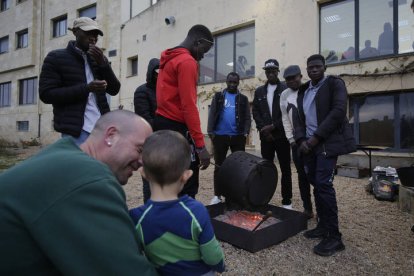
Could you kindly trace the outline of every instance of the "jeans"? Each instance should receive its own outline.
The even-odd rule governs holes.
[[[319,154],[311,153],[304,156],[305,171],[307,172],[308,179],[314,188],[314,195],[316,208],[319,219],[318,226],[327,230],[330,237],[341,239],[341,233],[339,232],[338,219],[338,210],[335,190],[333,186],[334,173],[338,156],[328,157],[321,153]]]
[[[281,172],[281,183],[282,205],[290,205],[292,196],[292,187],[291,168],[290,164],[291,160],[290,149],[290,144],[286,138],[281,138],[271,142],[269,142],[262,140],[261,143],[261,154],[263,158],[272,162],[274,161],[275,153],[276,152]]]
[[[68,134],[62,133],[61,136],[63,138],[67,137],[71,137],[78,146],[85,142],[88,137],[89,137],[90,133],[86,131],[82,130],[79,137],[74,137]]]
[[[215,135],[213,139],[214,153],[214,160],[216,165],[214,169],[214,195],[219,196],[222,194],[217,180],[218,174],[220,167],[226,158],[229,147],[231,152],[240,151],[245,151],[246,137],[243,135],[237,135],[233,136],[225,135]]]
[[[304,210],[311,212],[312,212],[312,206],[310,190],[310,184],[307,178],[307,176],[304,168],[304,164],[302,159],[300,155],[299,149],[298,147],[294,147],[293,149],[292,147],[292,156],[297,172],[298,176],[299,188]]]
[[[195,199],[196,194],[198,193],[199,181],[199,166],[200,162],[198,156],[195,152],[195,147],[194,143],[189,134],[188,129],[185,124],[175,121],[169,119],[159,115],[156,115],[154,121],[154,131],[161,130],[171,130],[176,131],[182,134],[186,138],[190,145],[192,149],[194,156],[194,160],[191,161],[190,168],[193,172],[193,174],[184,186],[183,190],[179,193],[179,197],[186,194],[191,197]]]

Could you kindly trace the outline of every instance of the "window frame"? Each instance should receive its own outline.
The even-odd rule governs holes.
[[[29,132],[30,128],[30,124],[28,120],[23,120],[25,121],[16,121],[16,130],[19,132]]]
[[[86,15],[81,15],[81,12],[83,12],[93,7],[95,8],[95,17],[88,17],[94,20],[96,20],[97,16],[97,5],[95,2],[94,4],[83,7],[77,10],[78,16],[78,17],[82,17]]]
[[[11,81],[8,82],[0,83],[0,108],[9,107],[11,106],[11,91],[12,87],[11,86]],[[8,87],[8,104],[3,104],[4,98],[5,98],[4,95],[1,95],[5,92],[3,87],[7,85]]]
[[[401,148],[401,124],[400,95],[407,94],[413,94],[414,96],[414,91],[396,91],[390,92],[389,90],[385,92],[370,94],[372,93],[354,94],[349,96],[348,114],[350,114],[352,108],[353,116],[353,131],[355,140],[357,144],[360,144],[360,118],[359,120],[360,112],[360,107],[358,103],[358,98],[362,98],[384,96],[391,96],[393,99],[393,103],[394,108],[393,113],[393,137],[394,143],[392,147],[385,149],[385,151],[396,152],[413,152],[413,148]]]
[[[256,32],[255,23],[250,24],[234,28],[233,29],[228,31],[215,34],[213,34],[214,46],[213,44],[214,50],[214,76],[212,81],[210,82],[200,82],[200,77],[198,80],[198,85],[207,85],[217,83],[225,82],[227,80],[217,80],[217,57],[218,53],[217,48],[217,38],[223,36],[230,34],[232,34],[233,42],[233,70],[230,72],[236,72],[237,54],[236,48],[237,44],[236,38],[237,32],[252,28],[254,31],[256,36]],[[244,79],[255,78],[255,72],[253,75],[249,76],[240,76],[240,80]],[[253,46],[253,47],[254,51],[256,45]],[[257,63],[255,59],[254,64]]]
[[[0,55],[3,54],[8,53],[10,50],[10,46],[9,35],[7,35],[5,36],[0,38]],[[7,49],[5,51],[1,51],[1,44],[3,40],[7,40]]]
[[[369,61],[386,59],[392,57],[408,55],[413,55],[414,51],[407,53],[399,53],[399,34],[398,15],[399,17],[398,8],[398,0],[390,0],[393,4],[392,18],[393,30],[393,39],[394,49],[392,54],[374,56],[372,57],[360,58],[360,24],[359,20],[360,16],[359,4],[360,0],[352,0],[354,3],[354,23],[355,27],[354,31],[355,35],[354,43],[355,55],[354,60],[350,60],[340,61],[338,58],[338,61],[333,63],[327,63],[327,66],[333,66],[353,63]],[[322,47],[322,35],[321,28],[322,24],[321,9],[328,6],[339,3],[344,2],[350,0],[333,0],[325,3],[319,4],[319,52],[321,55]]]
[[[37,77],[33,77],[29,78],[21,79],[19,81],[19,90],[18,97],[19,95],[19,100],[18,102],[19,106],[30,105],[38,104],[37,103],[37,93],[36,93],[38,89]],[[26,91],[26,94],[24,94],[25,90],[24,92],[25,87],[29,88],[27,84],[27,86],[24,86],[24,85],[26,81],[30,81],[32,80],[34,81],[32,93],[31,97],[27,96],[29,95]],[[33,101],[29,101],[29,99],[33,99]]]
[[[136,55],[137,56],[132,56],[128,58],[127,67],[128,65],[127,72],[127,77],[133,77],[138,76],[138,56]],[[134,73],[133,63],[136,62],[136,66],[135,68],[136,72]]]
[[[67,14],[65,14],[51,19],[52,25],[51,34],[52,38],[57,38],[62,37],[66,35],[67,35],[67,30],[68,24],[67,26],[68,21],[67,18]],[[57,32],[55,30],[55,24],[61,24],[59,23],[63,21],[64,19],[66,23],[65,29],[64,27],[65,33],[63,34],[57,34]],[[61,30],[60,29],[60,25],[59,26],[57,29]],[[55,34],[56,32],[56,36]]]
[[[0,12],[2,12],[10,9],[11,1],[12,0],[0,0]],[[7,3],[6,4],[3,9],[3,3]]]
[[[29,44],[29,34],[28,29],[23,29],[25,30],[22,30],[18,32],[16,32],[16,49],[21,49],[28,48]],[[24,46],[20,45],[20,39],[22,35],[27,35],[27,44]]]

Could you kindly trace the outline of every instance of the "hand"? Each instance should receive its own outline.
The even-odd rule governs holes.
[[[313,148],[319,143],[319,139],[314,136],[311,136],[307,141],[307,143],[311,146],[309,147]]]
[[[271,131],[275,130],[274,129],[274,127],[271,123],[271,125],[267,125],[263,127],[260,131],[264,136],[266,136],[271,133]]]
[[[270,133],[263,135],[265,141],[269,142],[273,142],[274,140],[274,138],[271,133]]]
[[[93,59],[97,62],[98,65],[104,65],[106,62],[104,57],[103,52],[101,49],[96,46],[90,43],[88,53],[91,57]]]
[[[201,147],[203,148],[197,148],[196,151],[200,160],[200,164],[199,166],[201,170],[206,170],[210,163],[210,154],[207,150],[206,147]]]
[[[293,150],[296,150],[297,149],[297,145],[296,142],[291,142],[290,145]]]
[[[308,144],[307,141],[303,141],[300,146],[299,149],[300,152],[306,155],[307,153],[308,155],[311,151],[311,149]]]
[[[209,134],[209,137],[211,141],[213,141],[215,137],[215,134]]]
[[[106,91],[107,83],[105,80],[95,80],[87,84],[87,91],[90,92],[104,92]]]

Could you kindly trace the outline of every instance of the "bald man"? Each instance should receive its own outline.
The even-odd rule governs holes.
[[[144,141],[152,133],[152,129],[146,121],[129,111],[117,110],[101,116],[86,142],[78,147],[71,138],[63,138],[27,160],[8,170],[0,175],[0,275],[151,275],[155,275],[154,269],[141,254],[133,223],[128,214],[124,192],[122,187],[141,165],[141,152]]]

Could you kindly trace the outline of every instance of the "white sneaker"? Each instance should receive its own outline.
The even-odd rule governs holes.
[[[211,199],[210,204],[210,205],[214,205],[222,202],[221,197],[219,196],[215,196]]]
[[[291,210],[293,209],[292,206],[292,204],[288,204],[290,205],[282,205],[283,208]]]

